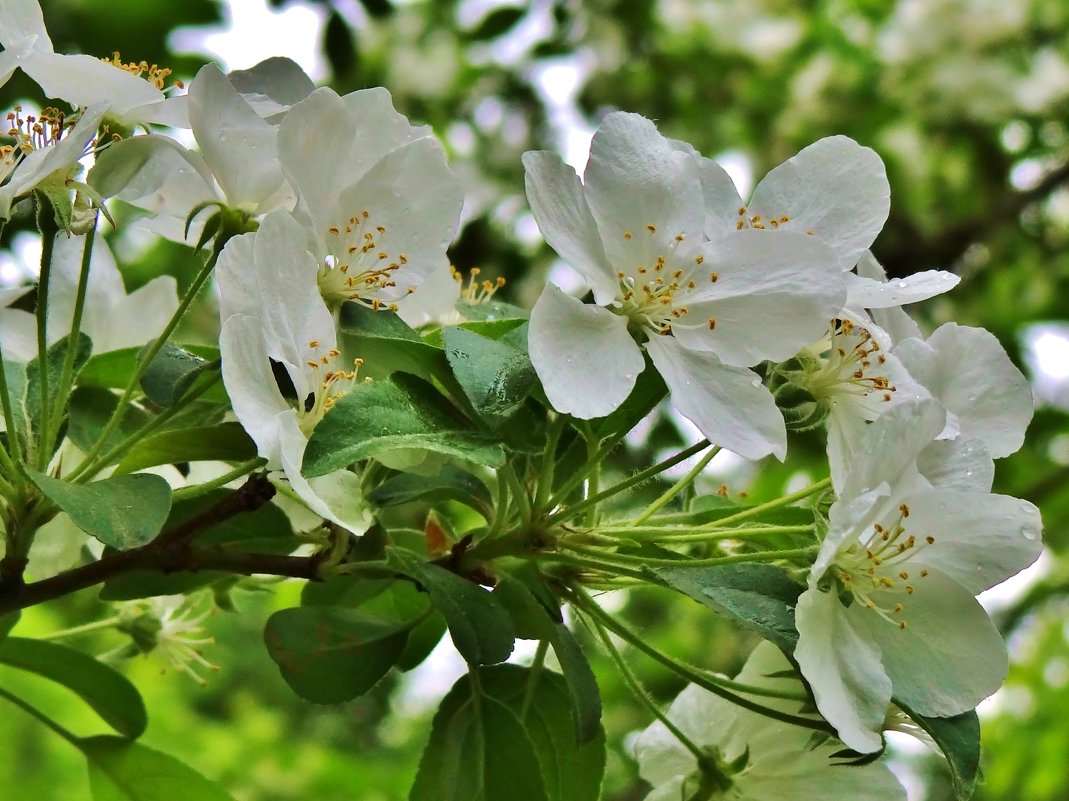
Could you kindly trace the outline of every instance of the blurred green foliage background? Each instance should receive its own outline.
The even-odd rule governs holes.
[[[525,4],[476,0],[319,0],[305,3],[321,22],[318,42],[328,82],[340,92],[384,84],[403,113],[436,128],[468,190],[464,222],[450,255],[459,269],[506,276],[508,300],[533,303],[556,256],[542,244],[525,205],[520,154],[543,147],[581,155],[601,114],[618,108],[655,118],[664,134],[684,139],[753,179],[821,136],[844,133],[877,150],[886,161],[892,188],[892,217],[873,250],[894,277],[933,267],[953,270],[963,278],[955,292],[913,310],[928,330],[947,320],[990,328],[1030,374],[1041,402],[1025,449],[999,464],[995,489],[1034,501],[1044,512],[1048,552],[1029,585],[996,603],[996,616],[1009,641],[1014,663],[1007,687],[983,711],[986,781],[977,796],[984,801],[1042,801],[1069,798],[1069,342],[1069,6],[1062,0],[539,0]],[[234,611],[216,611],[205,624],[218,643],[205,652],[219,667],[201,687],[153,655],[126,663],[145,696],[152,721],[143,742],[186,760],[245,801],[383,801],[406,798],[435,704],[452,679],[427,671],[389,678],[365,698],[337,707],[316,707],[293,696],[262,646],[262,624],[271,611],[296,603],[297,585],[276,583],[233,590]],[[155,4],[138,0],[43,0],[46,20],[57,50],[156,62],[188,79],[208,56],[174,52],[174,29],[224,24],[229,12],[210,0]],[[12,799],[89,799],[83,761],[74,750],[17,709],[0,705],[0,785]],[[664,649],[717,670],[737,670],[751,643],[696,605],[660,592],[642,591],[620,600],[623,615]],[[627,749],[628,736],[649,722],[605,660],[596,656],[611,746],[603,798],[620,801],[644,796]],[[797,437],[787,464],[709,478],[758,499],[775,496],[795,474],[824,457],[817,437]],[[85,734],[100,724],[80,705],[30,676],[4,668],[0,681]],[[32,637],[106,615],[92,590],[26,614],[17,633]],[[195,263],[180,245],[133,248],[125,276],[131,288],[162,272],[188,280]],[[915,799],[951,798],[940,760],[911,748],[897,761],[914,779]],[[621,471],[681,443],[684,435],[664,420],[620,462]],[[667,702],[680,687],[673,677],[636,657],[635,667],[657,696]],[[36,96],[20,75],[0,91],[4,106]],[[72,641],[95,654],[120,641],[105,633]],[[212,334],[213,313],[206,303],[186,336]],[[28,216],[3,232],[5,248],[31,227]],[[252,41],[263,33],[255,26],[237,32]]]

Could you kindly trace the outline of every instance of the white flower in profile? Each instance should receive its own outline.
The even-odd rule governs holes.
[[[10,220],[13,205],[36,190],[70,192],[71,185],[82,169],[80,162],[95,141],[97,130],[106,111],[106,107],[99,106],[83,110],[73,125],[56,109],[46,109],[38,116],[26,114],[18,107],[7,115],[8,129],[6,134],[14,139],[14,144],[0,146],[0,221]]]
[[[357,377],[357,370],[340,364],[334,321],[317,288],[318,261],[305,248],[302,227],[285,211],[269,213],[257,232],[240,235],[228,241],[216,267],[224,319],[220,340],[223,379],[236,416],[257,445],[259,455],[268,460],[268,469],[280,470],[298,497],[315,513],[359,534],[368,526],[358,476],[345,470],[308,480],[301,473],[303,457],[312,430]],[[270,362],[279,363],[296,392],[295,402],[288,401],[279,389]]]
[[[117,54],[106,60],[83,54],[71,55],[56,53],[46,29],[39,0],[5,0],[0,6],[0,45],[18,51],[17,66],[36,82],[47,97],[64,100],[78,107],[107,106],[109,117],[125,125],[153,123],[187,128],[185,96],[167,96],[163,90],[171,70],[144,63],[123,63]]]
[[[447,264],[445,252],[457,227],[464,197],[459,183],[447,166],[443,149],[426,126],[416,127],[394,109],[389,92],[380,88],[361,90],[341,97],[328,88],[319,88],[290,108],[279,127],[278,152],[283,172],[298,196],[294,216],[304,224],[303,242],[319,262],[319,285],[324,298],[333,310],[349,300],[375,308],[392,305],[414,291],[428,275]]]
[[[812,732],[735,706],[696,685],[688,685],[672,703],[666,715],[695,745],[707,751],[726,773],[731,786],[703,796],[694,795],[702,785],[697,758],[658,720],[642,732],[634,746],[640,774],[654,788],[645,801],[679,801],[683,799],[733,799],[737,801],[811,801],[815,799],[864,799],[868,801],[905,801],[905,790],[882,761],[853,766],[841,758],[842,744],[832,739],[813,746]],[[763,641],[753,652],[736,680],[756,687],[806,697],[803,683],[793,673],[790,663],[774,645]],[[804,701],[761,697],[760,703],[794,715],[801,711]],[[732,770],[734,762],[744,763]]]
[[[94,241],[80,330],[91,338],[95,354],[143,345],[160,334],[178,307],[177,286],[173,276],[158,276],[129,294],[114,258],[102,235],[98,235]],[[86,237],[58,235],[54,244],[48,293],[47,335],[49,345],[70,334]],[[12,291],[6,298],[0,298],[0,344],[7,360],[27,362],[37,357],[35,315],[22,310],[6,307],[28,290],[29,286]]]
[[[644,365],[643,348],[666,381],[674,405],[712,441],[750,458],[786,453],[785,425],[772,397],[750,367],[766,359],[785,360],[817,338],[842,304],[845,293],[837,257],[818,239],[800,233],[732,230],[707,242],[703,234],[705,206],[698,156],[663,138],[651,122],[633,113],[608,114],[594,137],[583,183],[558,156],[544,151],[524,154],[528,200],[545,239],[591,286],[596,305],[585,305],[549,284],[532,311],[529,342],[531,360],[555,409],[587,420],[609,414],[626,399]]]
[[[1033,562],[1042,550],[1040,511],[1026,501],[969,488],[969,481],[957,488],[935,487],[918,471],[917,460],[945,426],[945,413],[936,400],[905,403],[886,412],[866,428],[829,515],[829,528],[795,611],[799,640],[794,656],[811,686],[820,711],[847,745],[860,752],[873,752],[883,747],[880,732],[892,695],[900,705],[921,716],[948,717],[968,711],[999,688],[1007,672],[1007,652],[998,631],[974,596],[1015,574]]]
[[[940,437],[978,439],[984,442],[993,458],[1002,458],[1015,452],[1023,445],[1025,431],[1032,418],[1034,408],[1031,390],[1026,378],[1010,359],[996,337],[987,330],[948,323],[940,327],[926,339],[910,338],[899,343],[894,352],[912,376],[932,393],[947,411],[947,424]]]
[[[314,88],[298,67],[287,59],[271,59],[271,64],[259,65],[244,73],[224,75],[215,64],[204,65],[190,85],[188,95],[190,127],[200,151],[188,150],[169,137],[158,135],[138,136],[111,143],[98,157],[89,180],[104,197],[115,197],[149,213],[141,225],[175,241],[196,240],[205,219],[213,212],[209,208],[192,220],[188,237],[185,224],[192,210],[207,204],[223,205],[254,218],[278,208],[293,207],[294,195],[283,175],[277,152],[278,123],[265,120],[260,113],[284,114],[285,108],[275,101],[266,100],[268,91],[288,99],[303,90],[295,71],[306,81],[305,95]],[[246,94],[237,90],[235,83],[259,90]]]

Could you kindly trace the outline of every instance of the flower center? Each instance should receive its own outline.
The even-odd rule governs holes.
[[[908,628],[906,613],[909,598],[915,591],[914,582],[926,578],[929,570],[922,568],[912,573],[906,569],[908,561],[927,546],[934,544],[935,538],[930,535],[922,536],[909,532],[907,522],[910,512],[908,505],[904,503],[899,506],[897,515],[893,515],[882,523],[876,523],[854,543],[839,552],[832,568],[842,587],[854,599],[886,621],[902,629]]]
[[[865,329],[857,329],[850,320],[835,320],[832,325],[829,335],[819,347],[824,356],[821,367],[808,376],[808,389],[818,401],[826,401],[842,395],[878,399],[882,402],[890,402],[896,389],[887,375],[880,374],[880,367],[887,361],[879,346]]]
[[[494,281],[487,279],[479,281],[478,277],[482,270],[478,267],[471,268],[466,285],[463,274],[454,266],[450,265],[451,275],[460,288],[460,300],[472,305],[489,302],[498,289],[506,285],[506,279],[500,276]]]
[[[24,117],[22,106],[17,104],[7,115],[8,129],[5,136],[15,141],[10,144],[0,145],[0,183],[4,182],[14,171],[25,156],[58,143],[66,130],[76,125],[76,119],[68,119],[64,113],[53,107],[42,109],[39,116],[28,114]]]
[[[742,230],[748,228],[759,230],[771,229],[775,230],[788,223],[793,219],[787,215],[773,216],[765,217],[759,214],[753,215],[748,215],[748,210],[746,206],[741,206],[738,210],[738,219],[736,223],[737,230]],[[810,229],[804,232],[808,235],[813,236],[814,232]]]
[[[307,344],[311,353],[305,364],[312,374],[320,379],[313,392],[305,399],[303,409],[298,409],[298,421],[302,432],[309,437],[316,426],[341,397],[346,395],[357,378],[364,359],[355,358],[353,370],[340,370],[333,367],[341,352],[335,348],[330,348],[324,351],[317,340],[312,340]],[[372,380],[366,377],[365,381]]]
[[[165,90],[166,80],[173,72],[170,68],[161,67],[155,64],[149,65],[146,61],[134,62],[124,62],[119,51],[114,51],[111,58],[100,58],[103,62],[116,67],[137,77],[143,77],[161,91]],[[175,80],[173,86],[178,89],[185,88],[182,80]]]
[[[378,295],[398,286],[396,275],[408,261],[407,254],[390,249],[388,229],[384,226],[375,224],[369,211],[365,210],[354,215],[342,226],[333,225],[328,228],[328,253],[320,268],[318,277],[320,290],[328,305],[336,307],[347,301],[356,302],[377,310],[385,305],[396,311],[396,304],[384,302]],[[412,284],[405,288],[409,295],[416,289]]]
[[[640,232],[637,236],[630,231],[623,231],[623,238],[638,251],[631,267],[617,270],[619,313],[629,318],[635,332],[650,331],[662,335],[670,335],[673,323],[680,320],[690,312],[685,303],[687,296],[696,290],[700,281],[715,283],[719,278],[718,273],[705,271],[701,266],[704,260],[702,254],[689,259],[677,253],[677,248],[685,239],[683,232],[675,235],[665,253],[651,254],[640,240],[644,235]],[[646,225],[646,236],[654,235],[658,231],[653,223]],[[716,327],[716,320],[710,317],[708,323],[710,330]]]

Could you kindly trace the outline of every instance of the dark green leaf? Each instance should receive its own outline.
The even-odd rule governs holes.
[[[972,797],[980,777],[980,757],[981,753],[980,724],[975,710],[947,718],[924,717],[913,713],[905,710],[915,722],[930,735],[946,757],[958,801],[967,801]]]
[[[788,653],[793,651],[798,636],[794,620],[794,607],[802,588],[792,580],[787,572],[775,566],[755,563],[740,563],[699,568],[654,568],[650,571],[668,586],[731,618],[736,622],[768,639]]]
[[[390,16],[394,10],[392,3],[388,0],[361,0],[361,4],[371,17],[378,19],[384,18]]]
[[[386,310],[375,311],[357,303],[347,303],[342,306],[339,324],[339,336],[347,352],[365,359],[360,374],[377,379],[384,378],[397,371],[410,373],[428,379],[434,378],[449,386],[452,378],[444,352],[439,348],[427,343],[394,313]]]
[[[503,35],[516,25],[526,13],[526,7],[506,7],[496,9],[487,14],[475,29],[468,34],[471,39],[479,41],[492,39]]]
[[[41,423],[41,368],[39,360],[35,358],[25,365],[24,370],[19,366],[5,362],[5,374],[12,403],[12,410],[16,429],[23,435],[24,446],[35,439]],[[64,337],[49,347],[46,354],[46,375],[51,392],[55,390],[60,380],[68,348],[68,338]],[[79,334],[74,362],[74,374],[76,377],[90,357],[92,345],[90,338],[84,334]],[[55,397],[50,397],[51,402],[56,403]],[[56,409],[50,409],[50,413],[54,413]]]
[[[598,684],[587,659],[574,635],[563,623],[555,623],[550,641],[560,665],[575,719],[577,739],[579,743],[590,743],[601,731],[602,706]]]
[[[492,466],[502,465],[504,458],[501,448],[491,440],[473,431],[464,419],[448,408],[445,399],[427,384],[411,377],[396,376],[390,379],[358,384],[336,404],[315,429],[309,441],[304,460],[304,474],[309,477],[323,475],[377,454],[398,449],[426,450]]]
[[[530,312],[522,307],[496,300],[474,303],[461,300],[456,303],[456,308],[468,321],[485,322],[491,323],[504,321],[525,320],[529,318]]]
[[[92,448],[103,432],[118,404],[118,397],[111,391],[103,388],[82,386],[77,388],[71,395],[67,435],[75,445],[87,452]],[[105,442],[104,447],[109,450],[143,427],[150,419],[149,415],[137,407],[128,409],[122,421]]]
[[[528,668],[508,665],[478,669],[482,696],[473,700],[471,678],[461,678],[442,702],[410,796],[410,801],[442,801],[514,799],[544,799],[548,801],[593,801],[598,798],[605,760],[604,734],[599,730],[593,741],[583,745],[576,743],[570,705],[562,677],[545,669],[535,676]]]
[[[139,474],[114,477],[84,484],[75,484],[49,477],[45,474],[27,469],[27,473],[43,494],[65,511],[77,526],[106,545],[122,550],[139,546],[151,541],[160,531],[169,514],[172,499],[170,487],[162,477],[151,474]]]
[[[484,483],[469,473],[447,465],[435,476],[428,477],[405,473],[392,476],[377,486],[368,494],[367,499],[376,506],[385,507],[417,501],[432,504],[447,500],[455,500],[474,508],[486,517],[492,515],[493,502]]]
[[[172,406],[186,394],[199,377],[219,368],[217,363],[201,357],[171,342],[166,342],[150,363],[141,378],[141,386],[148,398],[159,406],[166,407]],[[139,359],[144,358],[150,345],[146,345],[138,355]]]
[[[0,641],[6,638],[19,621],[21,616],[21,612],[17,610],[0,616]]]
[[[514,643],[514,631],[508,614],[491,594],[478,585],[434,564],[426,562],[413,553],[391,547],[389,551],[389,562],[394,569],[419,581],[428,592],[432,603],[444,615],[454,645],[470,665],[493,664],[505,660],[512,651]]]
[[[79,740],[79,746],[89,762],[89,775],[93,801],[200,801],[234,801],[233,797],[222,788],[185,764],[170,756],[140,744],[109,736],[98,736]]]
[[[324,50],[331,67],[331,72],[336,76],[346,76],[356,67],[358,57],[354,33],[347,22],[335,9],[328,16],[323,35]]]
[[[136,738],[142,734],[147,724],[147,716],[143,702],[136,688],[122,675],[112,668],[81,652],[55,643],[15,637],[10,637],[0,642],[0,663],[31,672],[67,687],[82,698],[104,721],[125,737]]]
[[[305,606],[281,610],[270,617],[265,628],[265,640],[271,657],[278,665],[284,679],[299,696],[316,703],[329,704],[347,701],[365,693],[387,674],[403,653],[412,622],[398,623],[354,609],[328,606]]]
[[[256,457],[256,446],[239,423],[229,422],[212,426],[194,427],[162,432],[141,440],[130,449],[116,467],[115,473],[120,474],[132,472],[157,465],[213,460],[240,462]]]
[[[536,374],[525,349],[519,349],[460,327],[452,327],[444,330],[443,335],[446,355],[454,374],[475,411],[490,425],[500,424],[521,406],[536,381]]]
[[[125,388],[136,370],[142,347],[132,347],[103,353],[92,357],[79,374],[78,385],[117,389]],[[213,361],[219,358],[218,348],[199,345],[186,345],[184,350],[207,361]],[[217,382],[213,387],[200,396],[201,400],[216,403],[228,403],[228,397],[222,382]]]

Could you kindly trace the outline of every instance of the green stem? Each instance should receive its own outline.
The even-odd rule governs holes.
[[[266,459],[256,457],[240,464],[230,471],[212,480],[198,484],[179,488],[173,492],[174,502],[198,497],[205,494],[247,474],[266,464]]]
[[[825,721],[794,715],[764,706],[731,692],[703,671],[667,656],[656,649],[637,634],[605,612],[582,589],[576,589],[570,598],[571,602],[590,617],[595,618],[608,629],[654,660],[691,682],[738,706],[766,717],[804,728],[834,733],[834,729]]]
[[[66,398],[73,381],[74,364],[78,348],[75,346],[79,338],[86,299],[89,272],[96,233],[95,218],[94,225],[86,232],[74,307],[67,346],[59,382],[56,393],[57,401]],[[54,447],[54,438],[59,429],[65,407],[64,403],[58,403],[51,418],[45,418],[48,422],[42,438],[46,448],[50,450]]]
[[[5,464],[5,468],[10,470],[10,475],[18,481],[20,475],[15,464],[23,462],[19,438],[20,434],[15,425],[13,409],[8,385],[6,379],[6,368],[3,355],[3,349],[0,347],[0,401],[2,405],[8,444],[10,448],[10,458]],[[8,452],[4,451],[5,458]]]
[[[634,525],[640,525],[662,508],[681,491],[690,485],[722,448],[715,446],[704,455],[693,468],[647,507],[644,511],[633,520]]]
[[[711,522],[700,527],[703,531],[718,528],[763,514],[768,511],[788,505],[828,488],[831,484],[831,478],[826,478],[811,485],[799,491],[747,509],[732,515]]]
[[[525,694],[520,713],[520,721],[525,722],[527,714],[534,697],[544,664],[549,645],[546,640],[540,640],[530,669],[530,673]]]
[[[550,424],[547,432],[546,443],[542,463],[540,467],[534,505],[537,510],[544,510],[552,491],[556,465],[556,452],[561,435],[566,424],[566,417],[558,414]]]
[[[110,419],[83,461],[83,465],[92,462],[101,452],[112,435],[122,423],[135,393],[145,372],[167,342],[190,306],[211,274],[221,251],[217,246],[192,282],[176,310],[161,333],[152,344],[143,358],[139,359],[135,370],[127,384]]]
[[[623,542],[649,539],[672,544],[695,542],[713,542],[727,540],[761,539],[771,535],[808,533],[814,530],[814,525],[770,525],[711,532],[701,527],[688,527],[680,528],[651,526],[647,527],[620,527],[598,528],[594,533],[605,539],[615,539]]]
[[[641,571],[610,563],[569,554],[554,552],[538,552],[530,554],[528,558],[562,564],[582,569],[593,570],[609,573],[615,576],[627,577],[643,583],[650,583],[652,577]]]
[[[64,639],[79,636],[90,632],[113,627],[122,622],[122,616],[116,615],[105,619],[100,620],[39,636],[37,639],[45,640]]]
[[[42,230],[42,248],[37,299],[37,306],[35,310],[37,343],[37,353],[41,399],[41,429],[35,460],[38,469],[45,470],[50,454],[47,445],[47,432],[50,415],[50,402],[48,382],[47,341],[47,324],[48,296],[52,260],[56,235],[54,230]]]
[[[548,505],[550,509],[561,504],[575,488],[579,486],[586,478],[586,474],[581,470],[575,472],[557,491]],[[617,446],[626,434],[626,431],[612,437],[601,446],[591,461],[598,463],[602,462]]]
[[[504,468],[496,471],[497,484],[494,499],[494,517],[490,524],[486,539],[494,539],[504,527],[507,518],[508,506],[508,479],[505,474]]]
[[[17,696],[0,687],[0,696],[22,709],[64,739],[76,747],[81,748],[80,739],[71,732],[28,703]]]
[[[590,548],[561,541],[561,546],[580,555],[591,556],[601,560],[603,564],[612,564],[615,560],[625,565],[688,568],[713,566],[736,563],[774,561],[814,555],[819,550],[816,546],[794,549],[787,549],[739,554],[719,557],[668,559],[606,552],[595,548]]]
[[[547,519],[550,523],[571,517],[605,499],[625,491],[659,474],[692,456],[709,446],[708,440],[704,440],[663,461],[624,480],[585,500],[552,515]],[[562,493],[558,497],[565,497]]]
[[[695,743],[675,724],[659,706],[627,664],[622,655],[612,642],[611,638],[603,625],[597,619],[587,618],[588,621],[608,654],[625,680],[630,686],[635,695],[647,708],[686,749],[691,752],[700,763],[706,761],[706,755],[702,748]]]
[[[529,498],[525,489],[511,464],[507,463],[500,468],[504,472],[521,517],[523,527],[527,528],[530,524],[532,520],[532,509]]]

